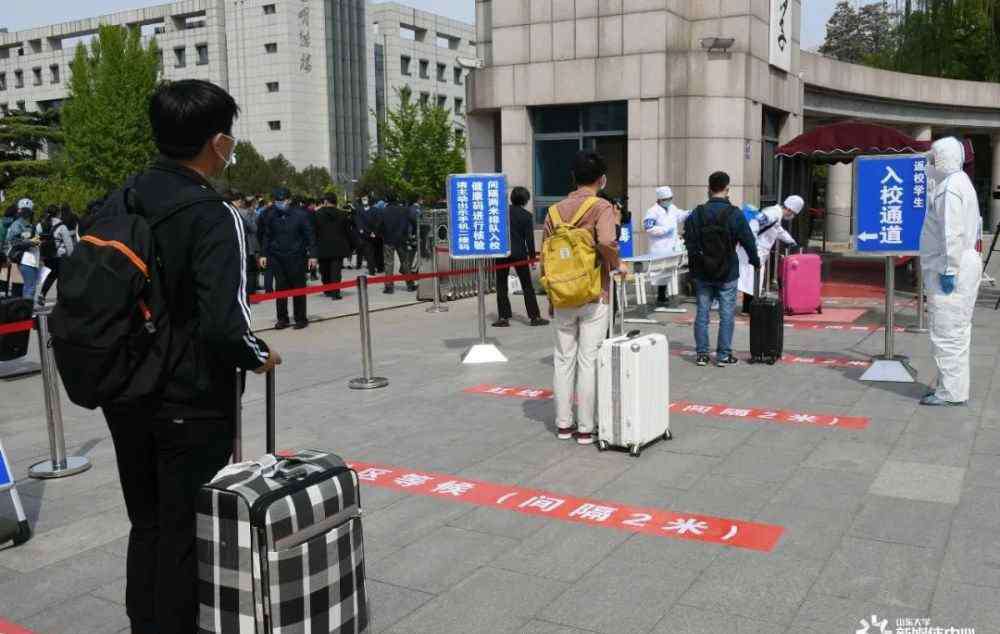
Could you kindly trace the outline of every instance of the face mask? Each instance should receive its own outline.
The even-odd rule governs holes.
[[[669,210],[671,206],[672,202],[671,200],[667,200],[665,201],[658,201],[659,206],[663,209],[669,211]]]
[[[288,207],[288,201],[277,201],[275,204],[276,207],[281,210],[286,210]]]
[[[236,154],[235,150],[237,142],[235,138],[225,134],[219,134],[223,137],[232,140],[232,148],[229,154],[229,158],[224,157],[221,153],[216,152],[219,157],[224,163],[224,168],[227,168],[236,165]]]

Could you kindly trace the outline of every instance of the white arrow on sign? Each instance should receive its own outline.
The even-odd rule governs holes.
[[[875,240],[879,238],[879,234],[873,233],[863,233],[858,236],[859,240],[864,242],[866,241]]]

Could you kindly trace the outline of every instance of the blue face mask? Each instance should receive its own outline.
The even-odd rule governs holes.
[[[275,204],[276,207],[281,210],[286,210],[288,207],[288,201],[277,201]]]
[[[658,201],[659,206],[663,209],[669,211],[672,203],[671,199],[666,201]]]

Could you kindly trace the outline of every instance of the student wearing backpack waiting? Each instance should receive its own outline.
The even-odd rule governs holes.
[[[710,200],[693,211],[685,223],[684,241],[689,255],[689,266],[697,298],[697,314],[694,326],[697,365],[706,366],[709,362],[709,328],[710,309],[714,301],[718,300],[720,318],[716,362],[719,367],[736,364],[738,360],[732,354],[732,340],[734,328],[737,288],[740,271],[736,245],[741,245],[748,255],[750,264],[759,268],[760,263],[753,234],[742,212],[729,201],[730,177],[724,171],[711,174],[709,181]]]
[[[594,443],[595,400],[597,384],[596,362],[599,348],[605,337],[610,313],[610,273],[620,267],[613,205],[596,194],[606,186],[606,163],[600,155],[591,151],[581,151],[575,157],[572,174],[578,188],[562,201],[551,207],[545,223],[542,248],[542,282],[550,300],[550,312],[554,318],[554,387],[558,438],[568,440],[575,438],[579,444],[588,445]],[[573,413],[574,394],[577,402],[575,424]]]

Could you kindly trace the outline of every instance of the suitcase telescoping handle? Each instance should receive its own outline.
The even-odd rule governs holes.
[[[271,454],[275,453],[276,403],[276,388],[275,369],[266,374],[265,398],[266,436],[266,453]],[[234,463],[242,462],[243,458],[242,445],[243,430],[242,403],[243,389],[247,373],[243,370],[238,370],[235,391],[234,440],[232,453]]]

